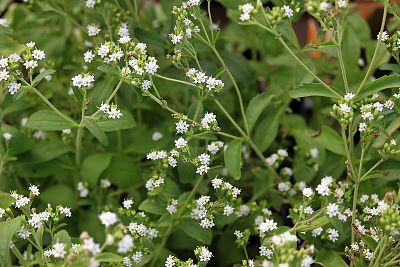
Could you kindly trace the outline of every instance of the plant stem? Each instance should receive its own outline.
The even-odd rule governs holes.
[[[245,128],[245,129],[248,136],[250,134],[247,120],[245,112],[244,107],[242,96],[239,88],[232,74],[224,61],[219,53],[215,47],[210,45],[210,47],[213,51],[224,68],[230,79],[231,80],[236,92],[236,93],[239,103],[241,113]]]
[[[278,35],[277,34],[277,39],[299,64],[316,79],[322,85],[328,90],[332,93],[338,97],[341,97],[341,95],[334,90],[328,85],[323,81],[306,66],[297,56],[290,48],[282,38]]]
[[[39,96],[53,111],[62,117],[66,120],[70,122],[76,127],[78,126],[78,124],[70,118],[65,115],[60,111],[53,105],[48,101],[46,97],[41,94],[36,88],[32,87],[31,88],[35,94]]]
[[[105,102],[105,104],[109,104],[110,102],[114,97],[117,93],[121,87],[123,83],[123,80],[120,80],[115,88],[111,94]],[[95,117],[100,111],[101,110],[97,110],[92,116],[91,114],[91,117]]]
[[[346,72],[344,63],[342,51],[341,46],[341,41],[336,47],[338,55],[340,66],[340,67],[342,74],[344,84],[346,92],[347,94],[350,91],[349,88]]]
[[[380,31],[378,36],[379,36],[374,52],[373,56],[370,63],[367,71],[363,80],[360,85],[355,94],[357,96],[360,92],[364,84],[370,75],[371,73],[373,64],[377,55],[377,52],[381,41],[380,38],[384,29],[386,20],[387,12],[387,5],[385,2],[384,6],[384,10],[382,19],[381,24]]]
[[[196,85],[189,82],[184,81],[180,80],[167,77],[157,74],[153,75],[155,76],[162,79],[169,81],[183,84],[197,88],[197,86]]]
[[[364,181],[362,180],[367,176],[384,161],[384,159],[380,159],[377,163],[366,172],[360,179],[360,181]]]
[[[78,127],[76,138],[75,161],[77,169],[79,169],[81,161],[81,154],[82,138],[84,127],[84,111],[85,109],[84,104],[83,104],[81,112],[81,119],[80,123]]]
[[[149,266],[152,267],[155,265],[159,257],[159,255],[164,247],[175,225],[179,220],[184,212],[190,201],[196,192],[204,176],[202,175],[197,179],[196,183],[193,188],[189,194],[189,195],[185,201],[175,219],[169,226],[167,229],[166,233],[163,238],[158,249],[157,250]]]

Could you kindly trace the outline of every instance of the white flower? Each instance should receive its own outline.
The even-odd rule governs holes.
[[[248,3],[247,3],[242,6],[241,7],[243,13],[240,15],[240,19],[241,21],[245,21],[250,20],[250,15],[253,10],[254,10],[254,6],[252,4]]]
[[[307,256],[301,261],[301,265],[299,266],[304,267],[310,267],[314,262],[313,258],[311,256]]]
[[[201,126],[207,130],[210,130],[210,124],[217,122],[216,119],[216,115],[212,114],[214,113],[209,113],[207,111],[201,121]]]
[[[387,31],[383,31],[381,35],[379,34],[381,33],[378,33],[377,38],[377,40],[383,41],[383,42],[387,40],[388,40],[389,36]]]
[[[333,242],[336,242],[337,241],[339,237],[339,233],[336,229],[328,228],[326,232],[328,233],[328,239]]]
[[[94,77],[94,75],[90,74],[86,74],[84,75],[80,74],[75,76],[72,78],[72,86],[80,88],[87,88],[85,89],[92,87],[95,80]]]
[[[94,7],[96,3],[96,1],[94,0],[86,0],[86,7],[89,8],[94,8]]]
[[[207,153],[203,153],[199,155],[198,158],[201,164],[204,165],[209,165],[210,161],[211,160],[210,155],[206,154]]]
[[[312,235],[313,237],[317,237],[320,236],[323,230],[323,228],[321,227],[319,227],[312,230]]]
[[[260,252],[260,256],[266,257],[267,259],[271,259],[273,255],[273,251],[270,249],[264,246],[260,246],[259,251]]]
[[[17,198],[15,203],[14,204],[15,207],[17,208],[21,208],[27,205],[30,201],[31,200],[27,197],[22,196],[18,196],[18,198]]]
[[[277,224],[274,220],[270,220],[268,219],[259,225],[260,235],[262,236],[266,233],[264,232],[271,231],[277,229]]]
[[[160,132],[157,131],[152,134],[152,139],[153,141],[157,141],[161,139],[163,136]]]
[[[178,202],[176,199],[172,199],[170,203],[167,207],[166,210],[171,214],[173,214],[177,212],[177,208]]]
[[[286,149],[278,149],[277,154],[282,157],[288,157],[288,153]]]
[[[270,166],[274,165],[278,159],[279,158],[277,154],[273,153],[275,154],[273,154],[269,157],[265,159],[267,164]]]
[[[39,191],[38,186],[34,185],[30,185],[28,189],[29,189],[32,194],[36,196],[39,196],[40,192]]]
[[[102,44],[98,50],[98,52],[97,52],[100,57],[103,58],[110,52],[110,49],[108,45],[106,44]]]
[[[314,211],[312,207],[310,206],[308,206],[304,208],[304,213],[310,215],[314,213]]]
[[[21,84],[17,82],[11,82],[8,86],[8,92],[12,95],[13,95],[21,88]]]
[[[0,68],[4,69],[5,68],[8,66],[8,58],[1,57],[0,60]]]
[[[165,265],[165,267],[175,267],[175,260],[174,256],[170,255],[169,255],[166,260]]]
[[[346,104],[340,104],[339,107],[340,107],[340,111],[343,113],[348,113],[352,112],[352,108],[350,107]]]
[[[187,132],[189,128],[189,124],[185,121],[181,120],[176,123],[176,133],[178,134],[182,134],[187,133]]]
[[[26,46],[29,48],[33,48],[35,46],[35,42],[32,41],[27,43],[26,42]]]
[[[313,191],[312,188],[306,187],[308,188],[304,188],[302,192],[305,197],[311,197],[313,195]]]
[[[78,182],[77,187],[78,192],[79,190],[80,196],[80,197],[84,198],[88,196],[89,191],[88,190],[84,185],[82,182]]]
[[[344,97],[344,99],[349,101],[350,100],[354,99],[355,95],[354,93],[346,93]]]
[[[321,11],[327,12],[331,8],[331,4],[327,2],[323,2],[319,4],[321,5],[319,6]]]
[[[201,227],[206,229],[211,228],[215,225],[213,221],[209,219],[205,218],[206,219],[203,219],[200,221],[200,225]]]
[[[22,226],[22,227],[18,229],[18,235],[21,239],[26,240],[31,234],[28,230],[23,227],[25,226]]]
[[[115,213],[109,212],[102,212],[99,216],[101,223],[107,227],[108,227],[116,223],[117,223],[118,219]]]
[[[71,212],[70,208],[66,207],[62,207],[61,205],[60,209],[60,213],[65,215],[67,217],[71,217]]]
[[[90,237],[83,240],[83,244],[82,246],[83,250],[90,252],[93,255],[95,255],[101,252],[100,245],[94,242],[94,239],[91,237]]]
[[[219,141],[215,141],[217,142],[213,142],[207,146],[207,150],[213,155],[214,155],[224,146],[223,142]]]
[[[107,117],[110,119],[118,119],[122,117],[123,116],[122,112],[118,109],[117,108],[115,105],[111,105],[111,107],[109,111],[107,113]]]
[[[171,40],[171,42],[175,45],[181,42],[183,38],[183,35],[179,34],[170,34],[169,36]]]
[[[36,60],[28,60],[26,61],[25,61],[23,65],[24,65],[26,69],[33,69],[38,66],[38,64]]]
[[[284,5],[283,8],[285,12],[285,16],[289,17],[289,18],[293,16],[293,11],[291,7],[286,5]]]
[[[335,203],[329,203],[327,207],[327,211],[326,212],[329,217],[334,217],[338,215],[339,213],[339,206]]]
[[[8,21],[6,21],[8,20],[4,18],[0,18],[0,25],[4,27],[8,27],[9,25]]]
[[[93,52],[94,51],[89,50],[85,52],[84,55],[84,61],[87,63],[91,63],[93,60],[95,56]]]
[[[8,71],[5,69],[1,70],[0,71],[0,82],[4,80],[7,80],[9,77],[9,71]]]
[[[224,208],[223,215],[228,216],[232,214],[233,214],[234,210],[234,208],[232,206],[228,205],[227,204]]]
[[[5,210],[2,208],[0,208],[0,218],[3,218],[1,217],[5,214]]]
[[[186,147],[187,145],[187,141],[181,137],[179,139],[175,140],[175,147],[179,149],[182,148]]]
[[[133,242],[133,238],[129,235],[124,235],[120,242],[118,244],[118,250],[116,250],[120,253],[126,253],[132,248],[134,244]]]
[[[119,43],[124,44],[129,42],[130,40],[131,42],[131,37],[129,36],[122,36],[124,37],[120,37],[120,39],[118,41]]]
[[[290,190],[291,186],[290,182],[280,182],[278,185],[278,190],[281,192],[286,192]]]
[[[137,251],[137,253],[136,251],[132,257],[133,261],[136,263],[137,263],[141,262],[142,258],[143,255],[141,251]]]
[[[149,74],[154,75],[158,69],[160,67],[157,64],[157,60],[153,58],[152,57],[148,63],[147,61],[144,67],[144,70]]]
[[[343,9],[347,7],[348,4],[346,0],[339,0],[338,2],[338,6],[339,8],[343,8]]]
[[[130,209],[133,203],[133,200],[131,199],[125,199],[122,204],[124,205],[122,206],[126,209]]]
[[[58,242],[53,245],[52,254],[55,258],[64,258],[67,252],[65,251],[64,244],[62,243],[58,243]]]
[[[152,82],[149,80],[143,80],[141,85],[141,89],[144,91],[148,91],[152,86]]]
[[[212,252],[211,252],[205,247],[203,246],[198,248],[199,250],[199,259],[201,262],[205,262],[210,261],[213,256]]]
[[[359,131],[362,132],[366,130],[367,126],[367,124],[363,122],[359,124]]]
[[[393,109],[394,107],[394,102],[391,100],[387,100],[384,104],[385,108],[389,109]]]
[[[319,150],[318,149],[314,147],[315,148],[310,149],[310,153],[311,157],[315,159],[318,158],[319,152]]]
[[[111,182],[107,179],[100,179],[100,184],[102,188],[109,188],[111,186]]]
[[[44,51],[36,49],[35,49],[32,54],[33,58],[37,60],[40,60],[45,59],[45,55]]]
[[[100,33],[101,29],[99,29],[96,25],[92,24],[87,26],[88,35],[91,36],[95,36]]]
[[[206,173],[207,173],[210,168],[206,165],[199,165],[201,166],[197,167],[196,174],[202,175]]]

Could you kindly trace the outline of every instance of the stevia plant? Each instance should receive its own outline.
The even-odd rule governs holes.
[[[399,58],[399,8],[388,1],[381,2],[383,13],[379,31],[375,34],[347,0],[268,1],[190,0],[181,1],[93,0],[29,0],[22,3],[0,2],[0,55],[0,116],[2,120],[0,150],[0,266],[247,266],[395,266],[400,265],[398,161],[397,129],[400,93]],[[292,25],[308,13],[321,27],[314,44],[300,45]],[[227,19],[216,16],[223,6]]]

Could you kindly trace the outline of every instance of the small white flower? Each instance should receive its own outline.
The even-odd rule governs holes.
[[[155,58],[151,58],[149,62],[146,62],[145,67],[144,65],[144,70],[149,74],[154,75],[158,69],[160,67],[157,64],[157,60]]]
[[[6,21],[8,20],[4,18],[0,18],[0,25],[4,27],[8,27],[9,25],[8,21]]]
[[[203,246],[198,248],[199,250],[199,258],[200,262],[206,262],[210,261],[213,256],[212,252],[211,252],[205,247]]]
[[[118,219],[115,213],[109,212],[102,212],[99,216],[99,218],[102,224],[106,226],[107,228],[112,225],[116,223],[117,223]]]
[[[36,196],[40,196],[38,195],[40,194],[38,186],[34,185],[30,185],[29,188],[28,188],[31,193]]]
[[[304,188],[302,192],[305,197],[311,197],[313,195],[313,191],[312,188],[306,187],[308,188]]]
[[[360,132],[364,132],[366,130],[367,126],[367,124],[363,122],[359,124],[359,130]]]
[[[179,149],[182,148],[186,147],[187,145],[187,141],[181,137],[179,139],[175,140],[175,147]]]
[[[85,52],[84,55],[84,61],[87,63],[91,63],[93,60],[95,56],[93,52],[94,51],[89,50]]]
[[[344,99],[349,101],[350,100],[354,99],[355,95],[354,93],[346,93],[344,97]]]
[[[91,36],[95,36],[100,33],[101,29],[99,29],[96,25],[92,24],[87,26],[88,35]]]
[[[163,136],[160,132],[157,131],[152,134],[152,139],[153,141],[157,141],[161,139]]]
[[[94,0],[86,0],[86,7],[89,8],[94,8],[94,7],[96,3],[96,1]]]
[[[293,13],[293,9],[289,6],[285,5],[283,7],[285,13],[285,17],[286,16],[290,18],[292,17],[294,12]]]
[[[5,69],[1,70],[0,71],[0,82],[4,80],[6,80],[10,77],[9,75],[9,71],[8,71]]]
[[[182,42],[183,36],[184,35],[178,34],[170,34],[169,36],[171,40],[171,42],[175,45],[181,42]]]
[[[117,251],[120,253],[126,253],[134,246],[133,239],[130,235],[124,235],[120,242],[118,243],[118,247]]]
[[[323,230],[323,228],[321,227],[319,227],[312,230],[312,235],[313,237],[317,237],[320,236]]]
[[[28,60],[26,61],[25,61],[23,65],[24,65],[26,69],[33,69],[38,66],[38,64],[36,60]]]
[[[339,0],[338,3],[338,7],[343,9],[347,7],[348,4],[346,0]]]
[[[131,199],[125,199],[122,204],[124,205],[122,206],[126,209],[130,209],[133,203],[133,200]]]
[[[338,215],[339,213],[339,206],[335,203],[329,203],[327,207],[327,211],[326,212],[329,217],[334,217]]]
[[[32,54],[33,58],[37,59],[35,60],[40,60],[45,59],[45,55],[44,51],[36,49],[35,49]]]
[[[187,132],[189,128],[189,124],[185,121],[181,120],[176,123],[176,133],[179,134],[183,134],[187,133]]]
[[[388,40],[389,36],[387,31],[383,31],[381,35],[378,33],[377,38],[377,40],[383,41],[383,42],[387,40]]]
[[[336,229],[328,228],[326,232],[328,233],[328,239],[333,242],[336,242],[337,241],[339,237],[339,233]]]
[[[67,217],[71,217],[71,209],[67,207],[63,207],[61,206],[59,210],[61,211],[59,212]]]

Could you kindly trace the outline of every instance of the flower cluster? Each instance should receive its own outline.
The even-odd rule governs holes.
[[[176,45],[182,43],[186,39],[191,39],[193,35],[200,32],[200,28],[195,24],[196,16],[193,11],[195,9],[199,6],[201,1],[188,1],[182,3],[182,6],[174,6],[173,9],[172,14],[175,16],[176,20],[173,33],[168,34],[171,40],[172,44]]]
[[[202,90],[206,92],[206,94],[209,93],[216,93],[220,92],[223,88],[224,87],[224,83],[220,80],[212,77],[211,76],[207,76],[205,72],[197,70],[193,68],[190,68],[186,73],[186,77],[187,77]]]

